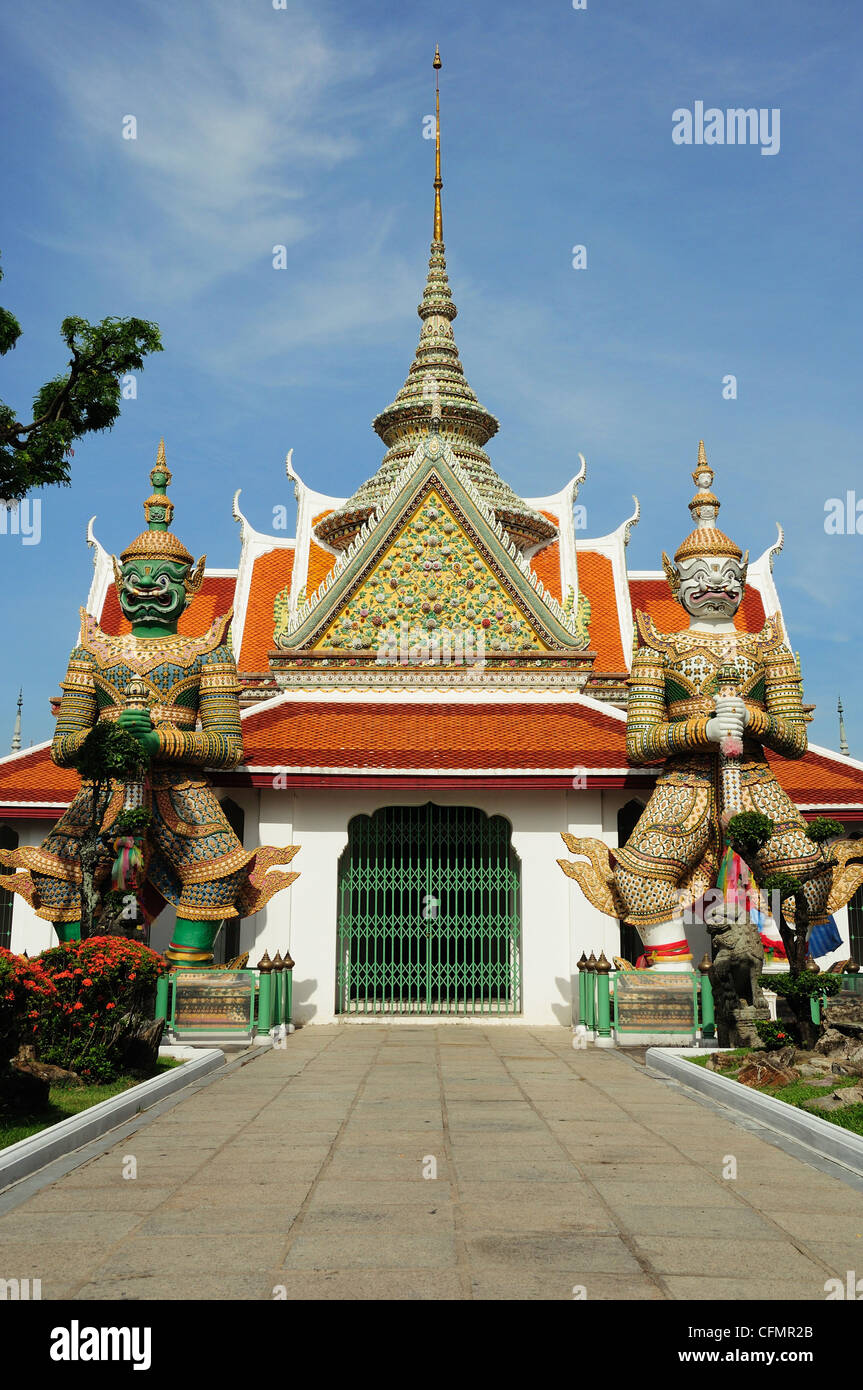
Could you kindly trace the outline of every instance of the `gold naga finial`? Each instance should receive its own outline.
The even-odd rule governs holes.
[[[443,242],[442,225],[441,191],[442,187],[440,142],[439,84],[437,74],[442,65],[438,46],[436,45],[433,65],[436,75],[436,98],[435,169],[434,187],[435,191],[433,239],[437,242]]]

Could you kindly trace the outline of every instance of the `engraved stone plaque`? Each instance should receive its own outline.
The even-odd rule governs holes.
[[[178,1034],[204,1032],[250,1034],[253,1015],[254,972],[239,970],[211,970],[178,970],[175,975],[175,994],[173,1020],[173,1031]]]
[[[617,973],[614,978],[616,1009],[616,1030],[620,1033],[695,1035],[697,1026],[696,995],[698,976],[692,973],[654,972],[640,970]]]

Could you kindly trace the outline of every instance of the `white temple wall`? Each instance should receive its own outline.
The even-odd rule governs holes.
[[[430,799],[441,805],[474,806],[489,815],[502,814],[512,825],[512,844],[521,864],[522,1012],[516,1022],[570,1025],[578,996],[577,961],[582,953],[620,954],[618,921],[597,911],[557,866],[557,859],[569,856],[559,831],[598,837],[611,846],[617,845],[617,814],[630,800],[647,800],[647,792],[573,790],[509,790],[445,791],[431,787],[410,791],[314,789],[293,790],[216,788],[220,799],[230,796],[245,812],[243,846],[299,844],[301,848],[289,867],[301,876],[266,908],[241,924],[240,951],[249,951],[252,966],[264,952],[290,951],[296,961],[294,976],[295,1017],[302,1022],[332,1022],[335,1018],[335,988],[338,861],[346,843],[350,817],[392,805],[423,804]],[[40,919],[23,899],[14,896],[11,950],[34,956],[57,942],[51,924]],[[3,819],[17,832],[20,846],[41,844],[55,820]],[[163,953],[171,939],[176,913],[170,906],[153,923],[150,945]],[[818,961],[822,969],[851,954],[847,908],[834,914],[843,945]],[[685,927],[696,965],[709,948],[707,929],[697,924]]]
[[[336,951],[338,862],[348,838],[348,823],[353,816],[395,805],[423,805],[430,799],[440,805],[477,807],[488,815],[502,815],[512,824],[512,845],[520,861],[522,948],[522,1013],[517,1022],[570,1025],[572,1014],[572,984],[570,884],[555,862],[565,850],[559,833],[568,824],[565,792],[504,790],[450,791],[424,788],[410,791],[305,789],[295,792],[261,791],[260,842],[273,844],[296,843],[302,847],[291,865],[301,876],[253,920],[256,926],[253,957],[289,948],[294,960],[294,1013],[297,1023],[330,1023],[336,1019]]]

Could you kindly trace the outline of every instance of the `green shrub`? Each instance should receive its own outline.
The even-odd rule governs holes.
[[[754,857],[757,853],[770,838],[774,830],[774,822],[770,817],[758,812],[742,812],[730,818],[726,831],[726,838],[731,847],[745,859]]]
[[[150,824],[152,818],[151,813],[145,806],[122,809],[110,826],[110,835],[128,834],[135,835],[143,834]]]
[[[797,893],[801,890],[801,881],[796,875],[783,871],[777,871],[766,876],[761,885],[764,891],[770,894],[778,893],[781,902]]]
[[[832,838],[842,838],[845,834],[845,829],[842,824],[831,818],[819,816],[813,819],[806,828],[806,836],[816,844],[820,844]]]
[[[122,1071],[124,1042],[133,1017],[151,1013],[149,1007],[158,977],[169,968],[161,956],[141,944],[121,937],[91,937],[84,941],[72,942],[50,949],[38,961],[56,990],[56,1004],[40,1013],[36,1042],[39,1059],[67,1068],[94,1082],[108,1082]]]
[[[761,986],[791,1000],[798,1000],[822,995],[833,996],[840,991],[842,984],[841,976],[811,971],[804,971],[796,975],[788,973],[761,975],[760,980]]]
[[[72,762],[82,778],[98,784],[110,778],[119,781],[135,781],[143,776],[148,764],[147,756],[134,736],[116,723],[103,721],[96,724],[86,736]]]
[[[47,1012],[58,1007],[58,994],[55,986],[39,962],[32,962],[0,947],[0,1067],[16,1054],[22,1042],[31,1041],[39,1026],[39,1020]]]
[[[777,1050],[793,1044],[799,1044],[799,1036],[794,1028],[784,1023],[772,1020],[766,1021],[758,1019],[755,1023],[757,1033],[765,1048],[769,1051]]]

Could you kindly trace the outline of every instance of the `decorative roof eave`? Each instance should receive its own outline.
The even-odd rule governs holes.
[[[634,620],[629,583],[631,576],[627,568],[626,552],[632,529],[640,519],[640,505],[637,497],[633,495],[634,511],[628,518],[621,522],[613,532],[595,539],[586,539],[577,546],[578,550],[600,553],[610,560],[613,574],[615,599],[622,649],[628,671],[631,667]]]
[[[484,501],[466,471],[459,463],[450,445],[442,440],[439,456],[433,460],[426,455],[426,441],[417,446],[410,460],[399,473],[389,493],[365,522],[348,548],[340,553],[334,568],[296,615],[290,618],[277,644],[284,648],[296,649],[309,642],[325,624],[328,617],[359,575],[368,560],[371,538],[384,526],[377,540],[383,540],[395,529],[409,503],[429,476],[435,473],[445,490],[450,489],[446,472],[461,491],[480,537],[493,553],[497,552],[521,596],[540,625],[545,628],[552,646],[573,647],[573,638],[580,639],[576,616],[568,614],[547,590]],[[538,608],[533,594],[543,607]]]
[[[108,590],[114,579],[112,559],[102,546],[95,534],[94,528],[95,514],[87,523],[86,542],[93,551],[93,560],[94,572],[85,606],[87,612],[99,619],[103,609]]]
[[[292,617],[297,613],[300,597],[307,588],[310,554],[312,543],[337,558],[341,553],[322,541],[314,532],[314,519],[322,513],[336,510],[343,505],[346,499],[331,497],[314,491],[305,484],[292,466],[293,448],[286,457],[286,475],[294,481],[297,504],[297,530],[296,555],[290,590],[289,612]]]
[[[777,541],[767,549],[754,561],[750,562],[747,573],[747,583],[753,583],[761,594],[766,614],[778,613],[781,619],[786,643],[791,644],[790,639],[773,573],[775,560],[784,547],[784,531],[781,524],[777,522]]]
[[[662,769],[656,768],[604,767],[585,768],[581,765],[540,767],[460,767],[440,766],[384,768],[379,766],[349,765],[325,766],[312,765],[300,767],[281,765],[248,764],[237,767],[236,772],[270,777],[277,774],[302,776],[306,775],[375,777],[384,774],[403,776],[441,777],[450,776],[475,777],[499,777],[504,776],[526,778],[537,776],[551,776],[564,778],[571,781],[577,776],[587,781],[605,777],[629,779],[634,775],[654,779]]]
[[[525,498],[527,505],[542,513],[551,512],[556,518],[558,530],[561,582],[561,592],[564,596],[571,590],[576,599],[579,591],[574,516],[574,509],[580,485],[586,480],[586,461],[584,455],[579,452],[580,467],[578,473],[569,480],[558,494],[542,498]],[[530,561],[554,539],[552,538],[523,551],[524,558]]]
[[[232,627],[232,647],[238,655],[242,650],[242,642],[255,562],[261,556],[277,549],[294,550],[296,546],[295,539],[259,532],[250,523],[240,508],[239,501],[242,489],[237,489],[233,497],[232,508],[233,519],[241,526],[241,554],[237,570]]]
[[[438,707],[464,704],[474,708],[484,704],[522,706],[528,705],[579,706],[612,722],[626,723],[626,712],[575,690],[561,691],[504,691],[492,689],[477,691],[455,690],[442,696],[438,690],[406,688],[393,688],[372,694],[356,689],[335,692],[322,690],[310,691],[290,690],[282,691],[241,711],[242,722],[265,719],[281,707],[292,705],[336,705],[340,707],[357,704],[420,706],[426,704]]]

